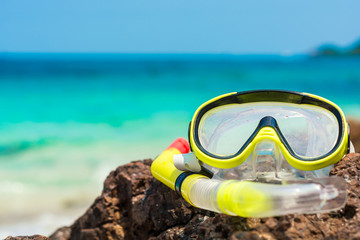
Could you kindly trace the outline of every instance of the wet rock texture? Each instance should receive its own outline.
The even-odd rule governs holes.
[[[72,226],[60,228],[48,238],[53,240],[82,239],[187,239],[247,239],[251,240],[264,239],[360,239],[360,188],[359,184],[360,170],[360,153],[352,153],[345,156],[342,161],[336,164],[330,175],[342,176],[347,182],[348,199],[344,209],[324,214],[299,214],[259,219],[235,217],[210,212],[192,207],[182,199],[173,191],[152,177],[150,170],[151,160],[138,161],[127,164],[118,168],[105,179],[103,192],[93,203],[83,216],[76,220]],[[356,150],[360,151],[360,129],[359,132],[352,132],[357,138],[352,137]],[[38,236],[14,238],[10,237],[6,239],[47,239],[38,235]]]

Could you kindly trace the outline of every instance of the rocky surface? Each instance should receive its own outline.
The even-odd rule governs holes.
[[[104,190],[101,196],[97,198],[93,204],[84,215],[79,218],[71,227],[59,229],[49,239],[183,239],[360,239],[360,212],[358,208],[360,204],[359,178],[360,174],[360,154],[351,153],[336,165],[331,174],[343,177],[347,180],[348,198],[345,208],[338,211],[321,214],[299,214],[261,219],[234,217],[202,210],[190,206],[174,192],[150,176],[150,168],[151,160],[133,162],[121,167],[110,173],[104,184]]]
[[[152,177],[150,171],[151,160],[136,161],[122,166],[111,172],[104,183],[104,188],[102,193],[82,216],[76,220],[72,226],[60,228],[48,238],[54,240],[81,239],[212,239],[306,239],[360,239],[360,188],[359,184],[360,170],[360,154],[352,153],[345,156],[342,161],[336,164],[330,174],[346,178],[348,198],[345,208],[334,212],[319,214],[299,214],[259,219],[251,218],[232,217],[222,214],[217,214],[192,207],[182,199],[173,191]],[[356,149],[360,151],[360,126],[356,131],[352,131],[351,136]],[[45,236],[35,235],[30,237],[8,237],[7,240],[18,239],[47,239]]]
[[[358,120],[350,119],[348,121],[350,125],[350,137],[353,144],[355,148],[356,152],[360,153],[360,121]]]
[[[48,237],[40,235],[35,235],[31,236],[22,236],[12,237],[10,236],[5,239],[6,240],[45,240],[49,239]]]

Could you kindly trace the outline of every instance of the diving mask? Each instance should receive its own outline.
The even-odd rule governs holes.
[[[189,141],[192,152],[188,153],[184,149],[180,152],[174,151],[166,157],[159,156],[152,165],[152,174],[158,179],[179,192],[186,200],[195,206],[218,212],[247,217],[259,217],[298,213],[322,212],[341,208],[345,203],[347,194],[344,180],[337,177],[327,177],[332,165],[341,159],[350,150],[349,127],[340,108],[328,100],[311,94],[283,91],[250,91],[223,95],[206,102],[197,109],[189,127]],[[158,160],[170,162],[168,167],[159,166]],[[188,144],[185,140],[177,140],[182,147]]]

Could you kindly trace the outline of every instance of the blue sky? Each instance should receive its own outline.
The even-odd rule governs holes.
[[[52,0],[0,0],[0,52],[109,52],[132,53],[187,53],[282,54],[306,53],[325,43],[331,43],[343,46],[350,44],[360,38],[360,0],[316,0],[190,0],[179,1],[167,0],[140,0],[126,1],[118,0],[88,1]]]

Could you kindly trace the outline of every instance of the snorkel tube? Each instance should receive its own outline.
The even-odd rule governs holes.
[[[174,155],[179,154],[185,154],[189,152],[189,143],[184,138],[178,138],[164,151],[153,161],[151,168],[152,175],[157,179],[172,189],[176,191],[188,202],[193,206],[225,214],[244,217],[261,217],[276,216],[294,213],[315,213],[340,209],[345,205],[347,194],[344,180],[334,177],[321,178],[308,180],[304,179],[289,181],[282,181],[281,184],[277,184],[254,182],[243,180],[222,180],[212,179],[208,173],[202,169],[197,173],[188,171],[182,171],[175,167],[173,160]]]

